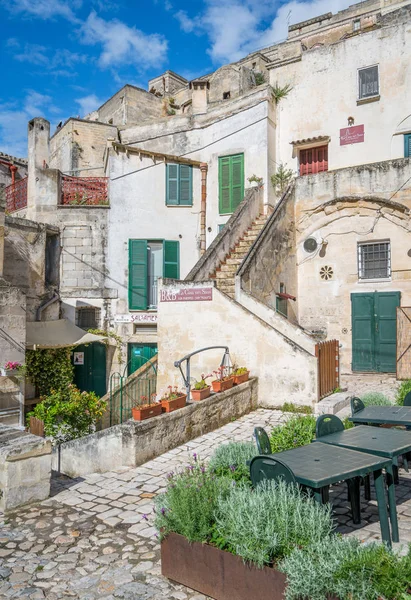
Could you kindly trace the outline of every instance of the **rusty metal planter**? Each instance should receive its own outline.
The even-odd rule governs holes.
[[[181,535],[171,533],[161,542],[161,561],[162,575],[172,580],[184,585],[216,600],[257,600],[265,598],[272,600],[283,600],[286,584],[286,575],[268,566],[261,569],[244,564],[242,558],[223,551],[209,545],[196,542],[191,544]]]

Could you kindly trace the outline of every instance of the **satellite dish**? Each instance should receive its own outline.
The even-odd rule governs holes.
[[[308,253],[312,253],[316,251],[318,248],[318,241],[313,237],[308,237],[304,242],[303,246],[304,250]]]

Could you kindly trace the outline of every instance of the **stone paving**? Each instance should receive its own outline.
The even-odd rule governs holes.
[[[106,600],[162,600],[166,598],[178,600],[206,600],[202,595],[162,578],[160,568],[160,548],[152,522],[153,498],[165,488],[166,477],[169,472],[186,464],[194,452],[206,460],[217,446],[230,440],[250,440],[255,425],[259,425],[269,428],[287,418],[282,412],[259,409],[255,412],[169,452],[137,468],[122,468],[110,473],[91,475],[75,481],[64,477],[53,480],[53,497],[38,505],[20,510],[0,521],[0,599],[29,599],[66,600],[70,599],[95,600],[102,598]],[[345,486],[334,486],[331,494],[340,533],[358,535],[362,540],[381,539],[375,497],[368,503],[362,503],[362,525],[354,526],[351,519]],[[397,486],[398,510],[401,542],[411,542],[411,476],[400,470],[401,485]]]

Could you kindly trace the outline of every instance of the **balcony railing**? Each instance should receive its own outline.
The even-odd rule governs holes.
[[[61,180],[61,204],[72,206],[100,206],[109,204],[108,195],[108,177],[73,177],[62,175]]]
[[[6,210],[10,213],[21,209],[27,207],[27,177],[26,177],[10,185],[5,188]]]

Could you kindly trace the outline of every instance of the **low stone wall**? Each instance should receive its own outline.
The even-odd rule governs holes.
[[[124,466],[137,466],[197,437],[213,430],[257,408],[257,378],[247,382],[220,394],[216,394],[205,400],[189,404],[185,408],[140,422],[131,420],[88,436],[62,444],[60,458],[60,470],[71,478],[97,472],[105,472]],[[58,457],[57,450],[53,455],[53,469],[57,469]]]
[[[14,509],[27,503],[44,500],[49,496],[50,490],[51,462],[51,443],[43,438],[26,433],[5,425],[0,425],[0,510],[6,511]]]

